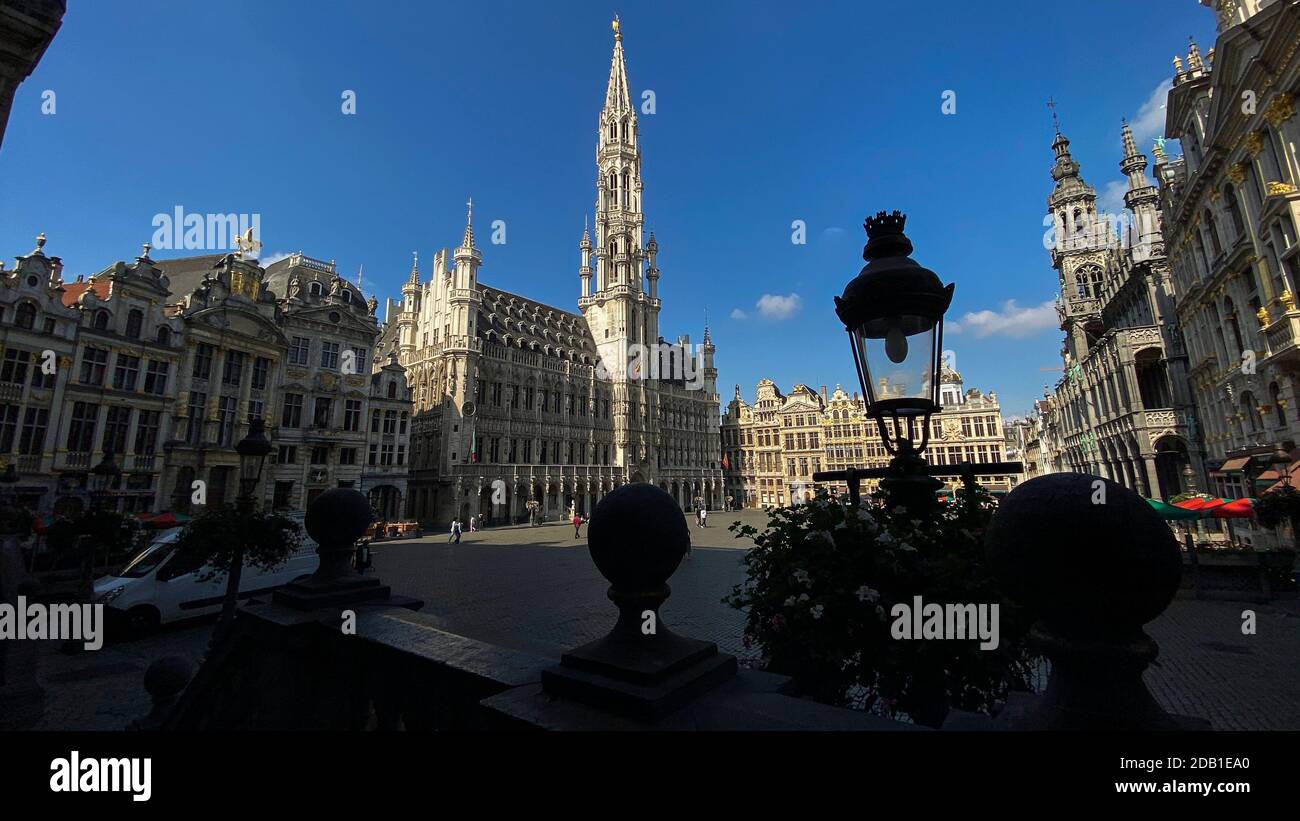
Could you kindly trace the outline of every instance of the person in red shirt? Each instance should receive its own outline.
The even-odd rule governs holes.
[[[583,520],[581,516],[575,512],[572,521],[575,528],[575,539],[580,538],[580,530]]]

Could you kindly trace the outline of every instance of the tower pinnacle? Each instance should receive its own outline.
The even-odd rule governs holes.
[[[462,242],[462,247],[469,249],[474,248],[474,237],[472,223],[472,196],[467,200],[467,219],[466,226]]]

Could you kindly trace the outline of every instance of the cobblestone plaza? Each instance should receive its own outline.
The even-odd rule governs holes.
[[[380,578],[399,593],[424,599],[422,613],[444,630],[543,656],[553,656],[605,634],[614,621],[615,611],[605,595],[608,584],[598,573],[586,550],[586,531],[575,541],[572,526],[509,527],[465,534],[460,544],[448,544],[445,533],[375,545],[374,566]],[[1227,601],[1200,601],[1179,597],[1146,629],[1161,647],[1160,658],[1144,675],[1152,692],[1166,710],[1207,719],[1216,730],[1300,729],[1300,688],[1294,673],[1300,666],[1300,608],[1294,600],[1262,605]],[[41,660],[39,675],[49,701],[40,729],[119,729],[149,708],[141,682],[150,661],[165,655],[181,655],[197,665],[212,631],[211,620],[184,623],[141,640],[108,643],[100,652],[65,655],[51,642]],[[722,650],[752,663],[757,655],[741,645],[745,615],[720,602],[744,576],[742,560],[748,542],[735,539],[726,526],[737,519],[759,527],[765,522],[761,511],[713,515],[708,528],[691,527],[693,548],[669,582],[673,593],[660,613],[673,631],[716,642]],[[1256,636],[1241,635],[1241,613],[1254,608],[1258,618]]]

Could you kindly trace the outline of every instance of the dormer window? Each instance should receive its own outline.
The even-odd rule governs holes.
[[[29,330],[34,328],[37,310],[33,304],[25,302],[19,305],[16,311],[15,318],[15,325],[20,328]]]
[[[313,281],[309,286],[309,293],[314,296],[319,296],[323,294],[323,289],[320,283]]]
[[[158,328],[156,340],[160,344],[166,345],[170,343],[171,332],[169,328],[165,326],[162,326]]]
[[[108,311],[101,309],[95,313],[93,320],[93,330],[108,331],[110,316]]]
[[[143,321],[144,319],[143,312],[138,309],[134,309],[129,312],[125,334],[128,339],[139,339],[142,332]]]

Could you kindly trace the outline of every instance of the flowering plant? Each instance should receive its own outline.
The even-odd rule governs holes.
[[[756,546],[744,557],[748,577],[724,602],[748,611],[745,644],[760,646],[768,670],[793,676],[804,694],[821,701],[938,727],[951,707],[992,714],[1010,689],[1025,689],[1035,660],[1025,644],[1029,620],[1001,594],[984,558],[983,533],[996,504],[982,489],[971,499],[937,507],[934,516],[917,520],[904,507],[889,507],[879,493],[856,507],[821,490],[812,502],[773,510],[765,531],[737,522],[729,528],[740,538],[752,538]],[[909,641],[894,638],[895,605],[912,606],[917,595],[935,604],[999,604],[999,641],[996,648],[983,650],[978,639]]]

